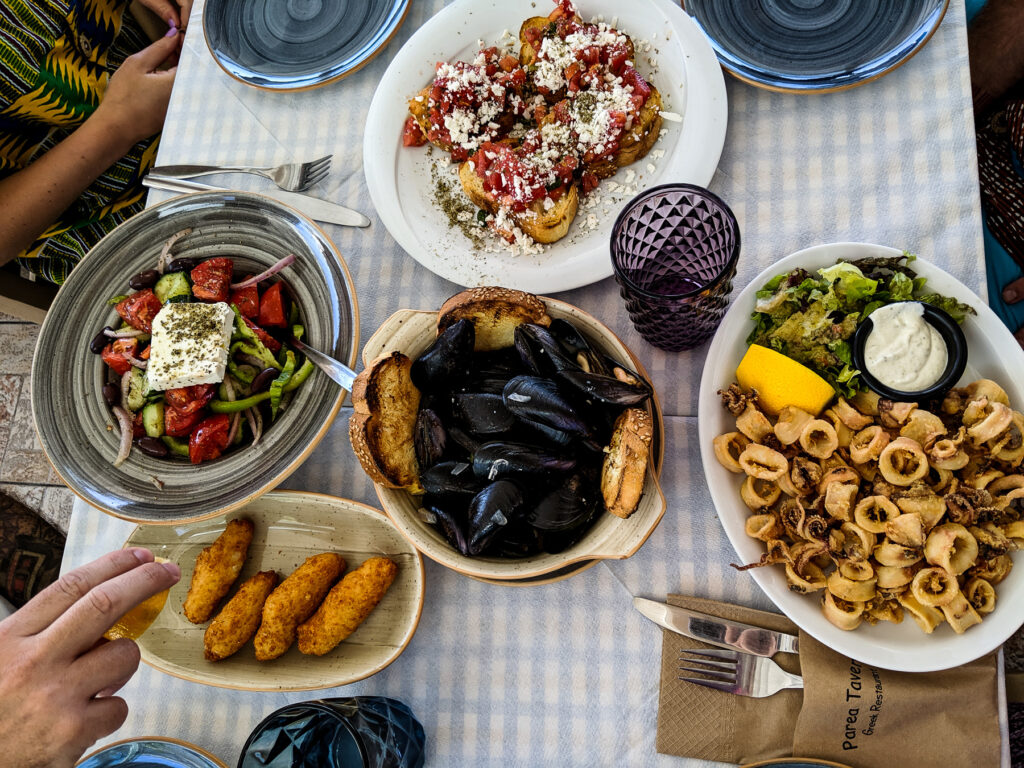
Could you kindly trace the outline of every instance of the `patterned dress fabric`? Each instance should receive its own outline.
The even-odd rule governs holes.
[[[73,132],[93,113],[102,98],[110,76],[126,58],[149,43],[128,10],[127,0],[4,0],[0,5],[0,178],[24,168]],[[135,145],[128,155],[106,170],[22,255],[21,263],[52,282],[62,283],[71,269],[102,236],[144,207],[144,191],[139,180],[154,160],[157,141],[148,139]]]

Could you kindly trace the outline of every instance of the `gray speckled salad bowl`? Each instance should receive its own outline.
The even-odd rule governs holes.
[[[105,326],[119,319],[107,298],[128,292],[128,278],[157,264],[163,244],[173,234],[190,226],[194,231],[176,242],[172,256],[231,257],[240,271],[259,273],[292,252],[297,260],[280,273],[300,311],[309,345],[353,366],[359,337],[357,304],[348,268],[326,234],[298,212],[261,195],[238,192],[211,192],[178,197],[148,209],[118,227],[97,244],[75,269],[61,288],[41,328],[32,367],[32,407],[40,442],[55,470],[76,495],[113,516],[137,522],[167,524],[200,520],[233,510],[273,488],[298,467],[328,431],[346,394],[319,369],[297,390],[290,406],[265,431],[257,446],[243,445],[221,458],[194,466],[184,459],[155,459],[134,448],[121,467],[112,466],[118,451],[118,425],[100,391],[106,380],[106,365],[89,348],[90,340]]]

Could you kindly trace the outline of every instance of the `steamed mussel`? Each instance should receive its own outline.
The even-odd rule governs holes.
[[[523,322],[515,328],[514,345],[486,351],[474,351],[474,323],[465,319],[448,326],[412,367],[413,381],[424,395],[415,435],[424,497],[420,513],[463,555],[520,558],[543,552],[559,552],[581,539],[604,510],[600,482],[602,463],[613,425],[625,408],[642,402],[652,395],[648,383],[627,367],[603,354],[568,320],[555,319],[549,326]]]

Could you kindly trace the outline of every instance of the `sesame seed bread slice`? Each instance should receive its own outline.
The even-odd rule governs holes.
[[[363,468],[373,481],[390,488],[403,488],[412,493],[423,493],[419,481],[419,467],[414,448],[414,432],[420,401],[420,391],[413,385],[410,373],[412,362],[406,355],[396,351],[373,360],[356,378],[351,393],[354,411],[349,424],[349,435],[353,449]]]
[[[524,323],[532,323],[547,326],[551,321],[543,301],[536,296],[522,291],[498,287],[478,287],[468,289],[453,296],[444,303],[438,313],[437,330],[439,334],[463,317],[473,322],[475,333],[475,351],[487,351],[513,346],[515,328]]]
[[[650,415],[646,410],[638,408],[628,408],[620,414],[616,421],[613,434],[602,466],[601,483],[602,494],[607,511],[621,518],[628,518],[636,509],[642,496],[649,451],[653,435],[653,423]]]

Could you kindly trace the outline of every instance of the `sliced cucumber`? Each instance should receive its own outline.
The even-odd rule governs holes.
[[[142,413],[143,426],[147,435],[154,438],[163,436],[164,432],[164,403],[161,401],[148,403],[144,406]]]
[[[186,273],[182,272],[171,272],[163,275],[154,286],[154,292],[158,299],[163,303],[182,301],[188,301],[193,297]]]
[[[140,369],[133,367],[130,372],[129,388],[126,399],[126,403],[131,411],[136,412],[142,409],[146,401],[146,395],[149,390],[149,387],[145,372]]]

